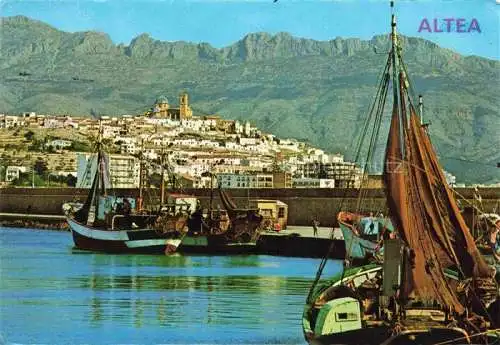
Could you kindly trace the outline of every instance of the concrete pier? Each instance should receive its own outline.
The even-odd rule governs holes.
[[[302,237],[314,238],[323,239],[330,239],[332,235],[333,230],[333,239],[338,239],[343,240],[343,236],[341,230],[338,228],[333,229],[332,227],[318,227],[318,232],[317,236],[314,235],[314,231],[312,226],[308,226],[288,225],[286,229],[278,232],[275,231],[263,232],[263,234],[271,234],[275,236],[285,236],[293,234],[298,234]]]
[[[355,210],[358,199],[358,191],[354,189],[328,189],[324,188],[310,189],[299,189],[295,188],[281,189],[274,189],[262,188],[260,189],[232,189],[227,191],[236,204],[243,207],[255,199],[267,199],[280,200],[288,205],[288,223],[305,226],[310,226],[314,217],[318,220],[322,226],[335,226],[335,216],[341,209],[348,210]],[[61,207],[63,203],[77,200],[82,201],[87,197],[88,190],[76,188],[0,188],[0,212],[9,213],[28,213],[62,215]],[[383,189],[371,189],[366,191],[366,195],[361,210],[365,212],[381,212],[387,215],[385,197]],[[500,203],[500,188],[480,188],[479,192],[482,199],[480,206],[484,212],[492,212]],[[199,198],[203,207],[208,207],[210,195],[210,189],[186,189],[178,192],[194,195]],[[455,190],[468,201],[462,201],[462,205],[474,202],[474,188],[460,188]],[[138,197],[138,189],[116,189],[115,194],[119,196]],[[158,195],[159,191],[152,189],[148,193]],[[214,200],[214,205],[221,204],[217,196]]]
[[[54,220],[65,221],[66,218],[62,215],[56,215],[38,214],[34,214],[12,213],[4,213],[0,212],[0,220],[5,219],[16,219],[20,220],[24,219],[35,220]]]
[[[278,232],[270,231],[262,232],[257,244],[257,253],[262,254],[284,256],[322,258],[327,256],[333,259],[345,259],[345,246],[342,234],[339,228],[334,229],[330,227],[319,227],[317,236],[315,236],[312,226],[288,226],[287,229]]]

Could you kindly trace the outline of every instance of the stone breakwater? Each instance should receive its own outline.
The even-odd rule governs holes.
[[[335,226],[336,213],[341,209],[348,210],[355,210],[358,199],[358,191],[353,189],[233,189],[227,191],[238,206],[244,207],[256,199],[275,199],[280,200],[288,205],[288,223],[300,226],[311,226],[312,221],[315,217],[322,226]],[[62,215],[62,203],[72,201],[84,201],[88,193],[87,189],[70,188],[1,188],[0,193],[0,213],[12,213],[58,215]],[[361,210],[365,212],[381,212],[386,214],[386,201],[383,189],[370,189],[364,191],[364,200]],[[479,192],[481,197],[481,205],[476,205],[486,212],[493,212],[500,205],[500,188],[481,188]],[[202,207],[208,207],[210,196],[210,190],[204,189],[185,189],[175,193],[190,194],[199,197]],[[463,188],[455,190],[466,199],[459,201],[463,207],[474,202],[474,188]],[[117,189],[114,194],[118,196],[138,197],[139,193],[138,189]],[[222,205],[216,191],[214,191],[214,207]],[[146,195],[155,195],[158,201],[158,190],[150,190]],[[0,217],[0,221],[6,221],[10,220]],[[149,199],[145,198],[146,204]]]
[[[48,223],[44,223],[39,221],[31,220],[25,220],[18,219],[14,220],[0,220],[0,227],[24,228],[29,228],[42,229],[60,231],[69,231],[69,228],[66,222]]]

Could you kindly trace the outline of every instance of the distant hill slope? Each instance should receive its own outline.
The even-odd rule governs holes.
[[[180,91],[189,91],[194,112],[217,113],[226,118],[249,120],[260,128],[280,136],[304,139],[328,151],[348,153],[352,146],[352,137],[358,133],[375,90],[377,78],[387,56],[374,53],[374,46],[381,52],[388,49],[387,36],[376,36],[369,41],[337,38],[328,42],[297,38],[283,32],[273,36],[265,33],[250,34],[230,46],[218,50],[205,43],[171,42],[157,41],[144,34],[137,37],[127,46],[114,44],[106,34],[95,32],[68,33],[59,31],[41,22],[19,16],[2,18],[0,37],[0,112],[12,113],[26,111],[45,113],[89,114],[91,107],[104,114],[142,113],[163,93],[175,105]],[[465,57],[423,39],[403,37],[404,54],[415,89],[425,97],[425,116],[431,123],[431,135],[446,168],[463,182],[500,182],[500,170],[493,166],[500,161],[500,123],[498,87],[500,62],[477,57]]]

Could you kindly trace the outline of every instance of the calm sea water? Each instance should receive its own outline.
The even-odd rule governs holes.
[[[14,229],[0,228],[0,330],[5,343],[40,344],[167,344],[304,344],[301,326],[301,315],[307,293],[319,263],[319,259],[309,259],[263,256],[188,256],[108,255],[74,251],[70,233],[29,229]],[[341,262],[330,261],[324,272],[328,275],[337,273],[341,267]]]

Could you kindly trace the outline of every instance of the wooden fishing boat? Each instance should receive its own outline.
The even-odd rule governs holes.
[[[323,281],[316,286],[312,295],[317,296],[313,304],[305,306],[302,320],[302,324],[305,337],[309,340],[314,339],[315,334],[322,334],[328,326],[327,313],[324,311],[329,310],[331,303],[328,308],[323,310],[321,317],[319,314],[323,307],[331,300],[333,296],[340,296],[344,295],[348,298],[350,294],[355,294],[354,289],[381,281],[383,272],[383,267],[379,264],[369,264],[364,266],[347,268],[340,274],[330,279]],[[458,281],[458,276],[457,272],[448,269],[444,271],[445,277],[452,282]],[[354,312],[359,312],[356,308]]]
[[[104,224],[100,227],[93,224],[92,226],[86,224],[78,221],[78,216],[68,216],[67,221],[72,234],[75,246],[79,249],[109,253],[132,253],[169,254],[175,252],[182,240],[181,232],[173,231],[162,232],[154,227],[154,215],[131,216],[133,223],[137,224],[137,228],[127,228],[123,229],[109,228]]]
[[[326,257],[321,263],[306,302],[303,325],[305,338],[311,344],[348,344],[365,345],[424,344],[490,344],[494,341],[500,342],[500,302],[498,285],[495,280],[495,269],[486,262],[480,253],[459,209],[453,192],[448,185],[424,124],[415,109],[409,78],[396,31],[396,19],[393,13],[391,23],[391,47],[378,89],[373,109],[373,131],[378,135],[389,85],[393,90],[392,114],[385,155],[383,177],[390,218],[398,237],[384,239],[383,263],[380,269],[373,266],[344,271],[340,278],[320,283],[321,275],[326,262]],[[373,152],[373,139],[367,152]],[[450,270],[457,273],[450,276]]]
[[[176,251],[187,228],[187,222],[189,215],[189,205],[169,205],[163,204],[155,211],[140,210],[134,213],[136,199],[131,198],[117,197],[109,187],[110,182],[109,173],[107,166],[108,160],[99,138],[96,144],[96,167],[91,186],[87,198],[83,204],[77,205],[69,203],[62,206],[77,249],[111,253],[162,253],[169,254]]]
[[[390,218],[386,217],[375,217],[372,215],[363,215],[344,211],[339,213],[337,217],[338,223],[343,235],[346,251],[346,259],[350,260],[368,260],[375,258],[383,253],[383,238],[390,238],[394,231]],[[494,254],[489,244],[488,234],[491,227],[495,226],[495,222],[500,218],[497,214],[491,214],[479,213],[475,222],[469,222],[465,219],[470,229],[476,234],[475,238],[476,244],[481,254],[492,257],[499,265],[500,250],[500,246]]]
[[[248,208],[243,209],[237,207],[227,194],[219,188],[218,190],[220,198],[224,208],[212,209],[212,196],[207,216],[203,216],[203,211],[200,206],[194,211],[189,220],[188,225],[188,231],[182,240],[179,250],[180,252],[195,253],[222,254],[252,254],[257,253],[257,243],[260,233],[260,229],[263,217],[258,213],[258,209]]]
[[[405,310],[406,316],[410,321],[405,324],[413,327],[395,334],[390,322],[385,322],[377,318],[378,308],[371,297],[377,293],[383,283],[384,267],[379,264],[370,264],[358,267],[347,268],[340,274],[332,278],[316,284],[311,294],[311,302],[306,304],[302,318],[302,325],[305,338],[310,344],[368,344],[372,345],[387,344],[439,344],[442,340],[447,345],[450,339],[458,339],[458,342],[449,342],[451,344],[488,343],[492,344],[500,340],[499,329],[488,330],[479,336],[470,335],[459,328],[454,328],[453,332],[448,335],[447,330],[451,327],[443,327],[445,313],[441,310],[427,307],[422,307]],[[452,286],[458,286],[460,276],[456,271],[446,268],[443,272],[446,281]],[[492,306],[491,312],[500,312]],[[411,322],[412,317],[416,319]]]

